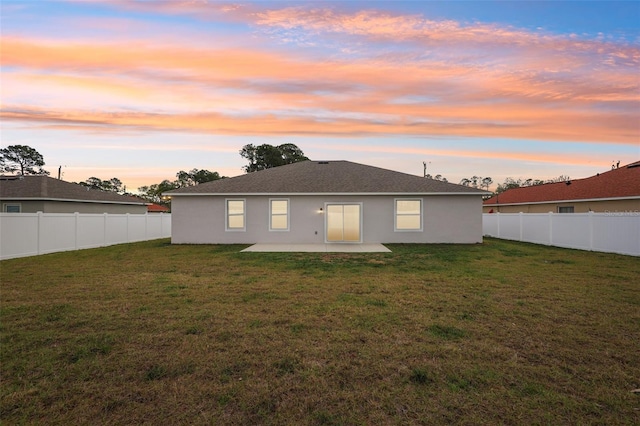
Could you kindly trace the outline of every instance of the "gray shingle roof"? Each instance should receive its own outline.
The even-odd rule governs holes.
[[[88,188],[78,184],[63,181],[46,176],[27,176],[16,177],[5,177],[0,178],[0,199],[25,200],[29,199],[34,200],[59,200],[89,202],[146,205],[145,201],[135,197],[120,195],[116,193]]]
[[[186,187],[167,192],[168,195],[242,194],[347,194],[433,194],[437,193],[458,194],[472,194],[483,195],[484,191],[455,184],[447,183],[403,173],[347,161],[304,161],[229,178],[213,181],[190,187]]]

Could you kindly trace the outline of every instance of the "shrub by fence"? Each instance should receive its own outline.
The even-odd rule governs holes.
[[[65,251],[99,247],[132,242],[171,237],[171,214],[112,214],[46,213],[0,213],[0,259],[5,259]]]
[[[577,249],[625,254],[629,255],[640,256],[640,212],[630,211],[631,212],[587,213],[569,213],[565,214],[543,213],[483,213],[483,234],[498,238]]]

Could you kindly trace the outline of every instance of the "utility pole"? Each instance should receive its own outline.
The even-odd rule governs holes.
[[[429,162],[423,161],[423,177],[425,177],[426,179],[427,173],[427,164],[431,163]]]

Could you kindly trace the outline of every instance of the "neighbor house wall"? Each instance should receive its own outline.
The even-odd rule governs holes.
[[[120,214],[124,214],[128,213],[133,214],[147,214],[147,206],[143,205],[106,203],[94,203],[72,202],[63,202],[47,201],[44,208],[46,213],[99,213]]]
[[[172,244],[222,244],[239,243],[243,244],[262,243],[325,243],[325,214],[319,210],[325,208],[326,203],[362,203],[362,242],[397,243],[476,243],[482,241],[482,201],[480,196],[454,195],[417,196],[413,195],[391,196],[334,196],[330,195],[277,196],[175,196],[172,200]],[[395,198],[423,199],[423,231],[394,231]],[[288,198],[290,203],[289,231],[269,231],[269,201],[273,198]],[[242,231],[225,231],[225,199],[246,199],[246,229]]]
[[[44,212],[44,201],[35,201],[15,200],[17,201],[11,200],[0,200],[0,204],[2,209],[1,212],[5,212],[5,204],[11,204],[9,205],[19,204],[21,208],[21,213],[31,213]]]
[[[103,213],[116,214],[147,214],[147,205],[99,203],[77,202],[68,201],[24,200],[0,200],[0,205],[9,204],[21,204],[21,213],[35,213],[39,212],[48,213],[76,213],[99,214]]]
[[[487,205],[483,206],[483,213],[495,212],[508,213],[547,213],[549,212],[558,213],[558,207],[565,207],[574,206],[574,213],[586,213],[590,211],[607,213],[610,212],[636,212],[640,211],[640,199],[633,200],[619,200],[599,201],[595,200],[574,202],[569,201],[558,203],[533,204],[513,205]]]

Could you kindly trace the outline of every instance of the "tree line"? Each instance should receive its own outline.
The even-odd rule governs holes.
[[[565,175],[561,175],[555,178],[544,180],[529,178],[524,179],[522,178],[515,179],[511,177],[507,177],[504,182],[497,185],[496,189],[491,193],[494,195],[502,193],[510,189],[516,188],[533,186],[551,183],[564,182],[569,181],[570,177]],[[489,186],[493,183],[493,179],[490,177],[483,177],[474,175],[474,176],[468,178],[464,178],[460,180],[459,184],[465,186],[481,189],[489,190]],[[439,174],[434,176],[427,174],[424,178],[432,179],[444,182],[448,182],[447,179]]]
[[[287,143],[276,146],[265,144],[260,145],[246,144],[238,153],[249,163],[242,168],[247,173],[302,161],[309,160],[301,149],[294,144]],[[181,170],[176,173],[176,179],[172,180],[166,179],[161,182],[146,186],[139,187],[137,196],[154,203],[165,204],[162,194],[171,190],[226,178],[215,171],[194,168],[188,171]],[[12,173],[22,175],[49,175],[49,171],[42,169],[45,164],[43,156],[33,148],[23,145],[13,145],[0,150],[0,173]],[[569,176],[562,175],[552,179],[544,180],[530,178],[522,179],[506,178],[504,182],[498,185],[493,194],[499,194],[513,188],[533,186],[547,183],[564,182],[570,180]],[[128,192],[121,180],[115,177],[104,180],[97,177],[91,177],[79,184],[90,188],[128,195],[135,195]],[[491,177],[474,176],[464,178],[458,183],[462,185],[487,190],[494,181]],[[447,178],[439,174],[434,176],[427,174],[424,178],[447,182]]]

